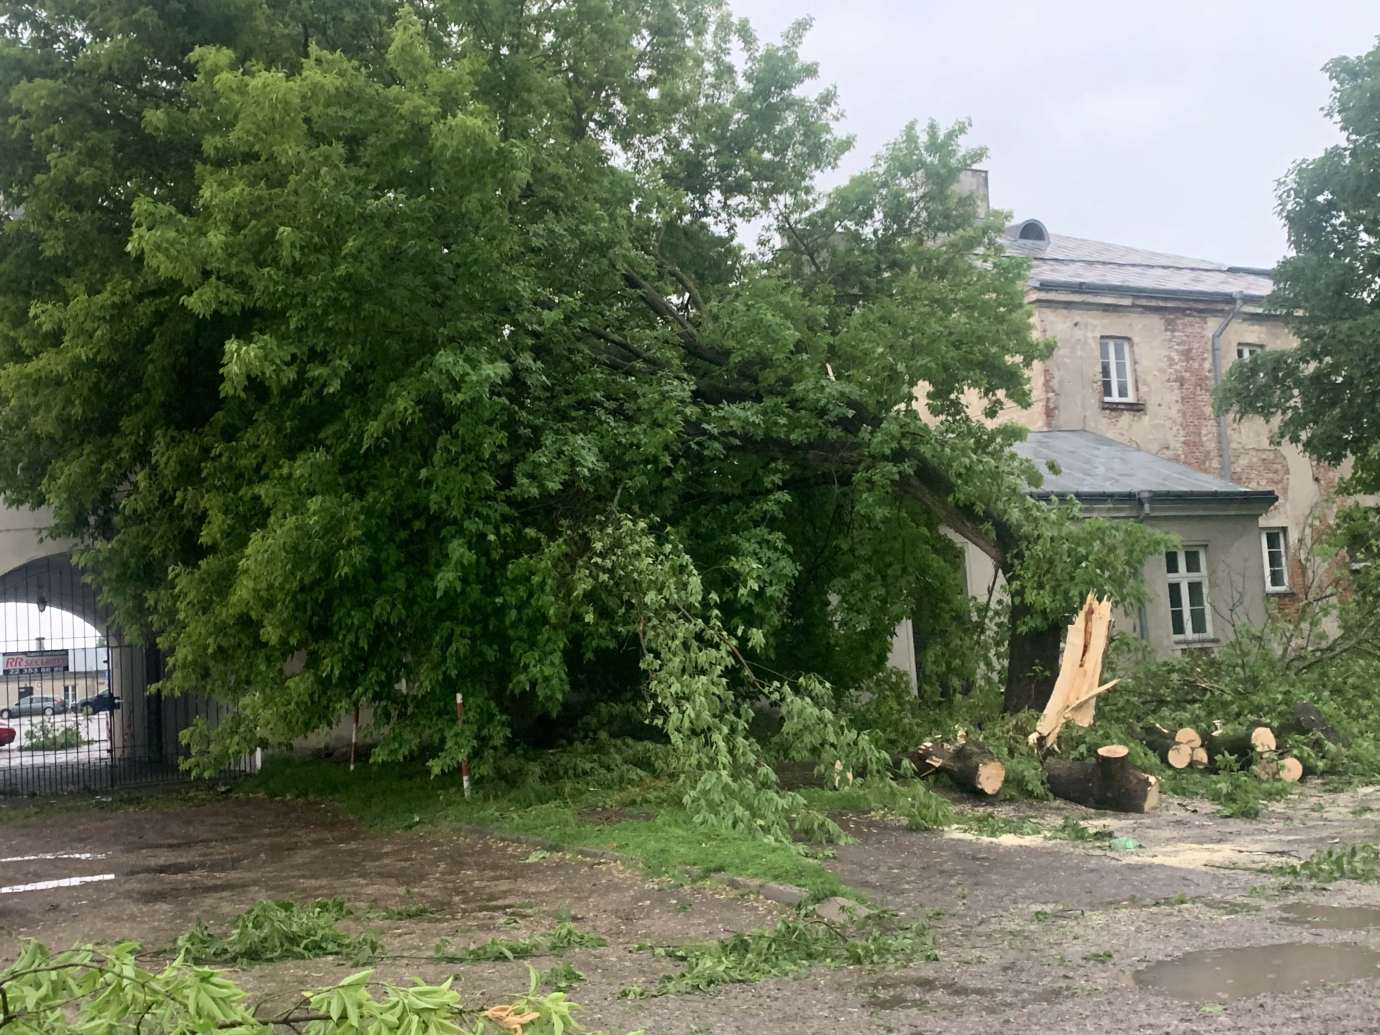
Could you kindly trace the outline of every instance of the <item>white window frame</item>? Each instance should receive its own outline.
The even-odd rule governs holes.
[[[1256,343],[1249,343],[1243,342],[1237,344],[1235,349],[1237,361],[1242,361],[1247,360],[1264,352],[1266,346]]]
[[[1166,599],[1169,608],[1171,635],[1175,643],[1189,643],[1214,640],[1211,599],[1208,572],[1208,550],[1206,544],[1191,543],[1165,553]],[[1203,620],[1204,630],[1196,633],[1193,628],[1192,610],[1189,585],[1201,583]],[[1167,587],[1178,586],[1184,634],[1173,633],[1173,607],[1172,590]],[[1190,553],[1198,553],[1199,571],[1189,573],[1186,557]],[[1171,573],[1168,559],[1172,554],[1176,559],[1176,571]]]
[[[1282,526],[1261,527],[1260,533],[1262,560],[1266,592],[1270,594],[1286,594],[1291,592],[1289,572],[1289,539],[1287,527]],[[1278,535],[1280,543],[1281,571],[1283,582],[1277,585],[1273,582],[1269,540],[1272,535]]]
[[[1104,335],[1099,338],[1099,377],[1104,402],[1119,403],[1133,403],[1137,401],[1134,365],[1133,345],[1131,339],[1124,336]],[[1105,376],[1109,363],[1111,367],[1111,379]],[[1121,367],[1118,371],[1118,360]]]

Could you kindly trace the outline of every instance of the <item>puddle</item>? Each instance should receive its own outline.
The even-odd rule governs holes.
[[[0,886],[0,894],[11,894],[46,890],[80,885],[90,883],[115,880],[115,873],[72,877],[5,886]]]
[[[71,859],[72,860],[94,860],[106,858],[109,853],[72,852],[74,853],[44,853],[0,858],[0,864],[34,861]]]
[[[1369,978],[1380,980],[1380,952],[1349,944],[1283,944],[1195,951],[1146,967],[1133,975],[1136,985],[1178,999],[1194,1002],[1212,1001],[1273,993],[1288,993],[1328,984]]]
[[[1312,928],[1346,930],[1362,930],[1380,927],[1380,907],[1342,907],[1301,903],[1287,903],[1278,909],[1283,914],[1286,922],[1304,925]]]

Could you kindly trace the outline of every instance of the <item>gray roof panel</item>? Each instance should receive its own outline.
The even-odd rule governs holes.
[[[1158,495],[1214,497],[1239,499],[1245,494],[1263,499],[1275,495],[1267,490],[1256,490],[1206,474],[1188,466],[1088,431],[1030,432],[1027,439],[1013,447],[1017,454],[1035,463],[1043,477],[1043,484],[1036,490],[1040,495],[1079,496],[1137,495],[1143,491]],[[1057,473],[1051,473],[1047,466],[1051,461],[1057,466]]]
[[[1006,247],[1009,253],[1031,259],[1030,286],[1079,290],[1108,291],[1116,290],[1195,295],[1232,295],[1238,293],[1253,299],[1265,298],[1273,287],[1269,271],[1245,267],[1236,267],[1212,261],[1143,250],[1114,244],[1052,234],[1045,241],[1017,239],[1020,223],[1006,229]]]

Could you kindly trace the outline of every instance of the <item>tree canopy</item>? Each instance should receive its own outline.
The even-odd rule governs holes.
[[[292,738],[370,704],[388,757],[478,760],[572,703],[582,715],[608,699],[646,700],[653,721],[737,766],[719,725],[750,696],[776,696],[802,739],[826,737],[829,686],[850,687],[881,668],[897,620],[919,614],[935,658],[969,626],[953,528],[980,544],[1007,570],[1027,627],[1060,622],[1091,588],[1132,595],[1149,540],[1131,527],[1118,537],[1026,495],[1034,472],[1008,450],[1021,431],[993,423],[1003,399],[1028,404],[1027,366],[1050,347],[1034,337],[1024,301],[1025,266],[1001,248],[1001,219],[958,188],[962,171],[980,160],[959,126],[908,124],[864,171],[825,189],[851,142],[838,131],[839,102],[800,53],[805,22],[767,44],[717,0],[349,0],[239,0],[207,10],[169,0],[47,0],[8,7],[0,50],[0,191],[7,205],[0,270],[0,490],[11,503],[51,506],[130,636],[156,639],[170,658],[165,690],[211,692],[237,701],[239,719],[215,734],[224,752]],[[454,693],[464,693],[466,723],[453,723]]]
[[[1347,488],[1359,494],[1380,492],[1380,318],[1380,96],[1380,50],[1378,46],[1362,56],[1336,58],[1325,67],[1333,85],[1327,114],[1341,130],[1342,140],[1315,158],[1298,162],[1280,183],[1278,210],[1285,223],[1292,253],[1276,266],[1272,304],[1282,310],[1299,342],[1295,349],[1267,351],[1247,364],[1236,364],[1223,387],[1221,404],[1244,415],[1278,418],[1277,433],[1319,461],[1336,466],[1351,463]]]

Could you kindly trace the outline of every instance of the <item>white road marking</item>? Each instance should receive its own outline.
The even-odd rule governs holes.
[[[93,860],[105,858],[109,853],[42,853],[38,854],[0,858],[0,864],[33,861],[60,859]]]
[[[44,890],[112,880],[116,877],[114,873],[73,877],[0,887],[0,895]]]

